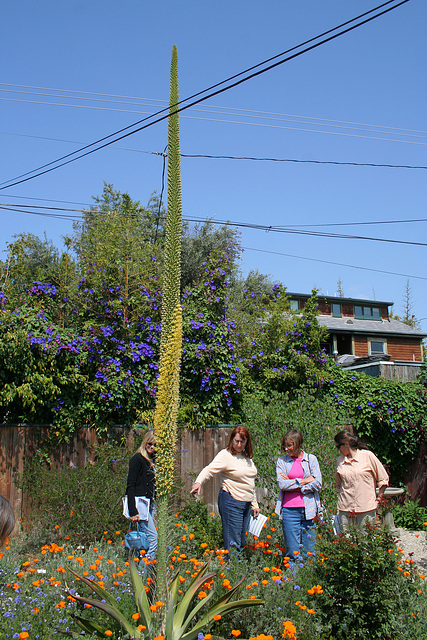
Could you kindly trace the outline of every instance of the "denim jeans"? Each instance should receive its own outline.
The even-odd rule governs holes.
[[[220,516],[221,516],[224,542],[224,548],[232,552],[233,550],[240,552],[245,545],[245,540],[247,531],[249,524],[251,512],[251,503],[236,500],[227,492],[221,489],[218,498],[218,505]]]
[[[154,515],[154,501],[150,499],[150,507],[148,516],[148,520],[140,520],[139,522],[140,528],[147,536],[149,543],[149,548],[146,553],[144,557],[150,560],[154,560],[156,555],[158,543],[158,536],[153,517]]]
[[[313,520],[307,520],[305,516],[305,507],[296,507],[294,508],[282,508],[281,514],[282,516],[282,528],[285,541],[286,553],[293,561],[298,555],[293,552],[297,551],[301,554],[309,552],[314,553],[315,533]]]

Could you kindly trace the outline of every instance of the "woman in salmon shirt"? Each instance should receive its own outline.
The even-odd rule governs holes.
[[[281,517],[287,555],[293,560],[303,553],[314,552],[315,535],[314,530],[314,520],[320,509],[319,491],[322,486],[322,477],[316,456],[302,451],[303,437],[300,431],[292,429],[284,435],[281,442],[282,450],[286,453],[278,459],[276,468],[277,474],[277,479],[280,491],[276,512]]]
[[[375,523],[377,505],[389,483],[388,474],[380,461],[356,435],[344,429],[335,435],[335,442],[340,455],[337,460],[335,478],[338,495],[337,509],[341,524],[344,529],[351,523],[362,529],[367,522]],[[378,498],[376,493],[378,487]]]

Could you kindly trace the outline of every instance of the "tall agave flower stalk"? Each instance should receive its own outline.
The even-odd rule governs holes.
[[[163,284],[162,321],[159,375],[154,424],[157,443],[156,466],[156,484],[158,515],[157,593],[160,600],[167,602],[167,528],[169,500],[173,484],[177,431],[177,414],[179,403],[179,370],[182,348],[182,313],[180,301],[181,249],[182,215],[179,132],[179,119],[174,106],[179,101],[178,84],[178,58],[175,44],[172,51],[170,86],[170,98],[168,128],[168,197]]]

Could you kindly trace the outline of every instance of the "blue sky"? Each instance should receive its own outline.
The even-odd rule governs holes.
[[[190,1],[149,3],[142,0],[40,1],[17,0],[2,4],[0,166],[2,183],[126,126],[165,106],[169,93],[169,72],[172,44],[178,45],[180,97],[184,98],[375,7],[376,2],[361,0],[220,1],[209,3]],[[295,160],[427,166],[427,90],[425,81],[427,5],[424,0],[413,0],[370,23],[181,114],[181,153],[186,154],[248,156]],[[183,215],[261,225],[364,236],[410,242],[427,242],[426,222],[388,222],[426,219],[426,170],[325,164],[182,158]],[[426,246],[269,232],[242,228],[243,273],[255,268],[284,283],[291,292],[308,292],[315,285],[324,293],[334,294],[341,278],[345,296],[394,301],[396,313],[403,313],[404,288],[409,275],[414,314],[427,332]],[[162,153],[167,141],[167,126],[164,121],[92,155],[40,177],[1,191],[0,202],[9,205],[40,205],[80,208],[102,191],[104,180],[146,205],[152,192],[161,188]],[[61,248],[61,237],[72,232],[71,221],[1,210],[1,251],[16,233],[29,232],[50,238]]]

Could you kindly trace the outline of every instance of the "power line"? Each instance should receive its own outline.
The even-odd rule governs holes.
[[[156,124],[164,120],[173,114],[189,108],[212,97],[220,94],[291,60],[355,29],[391,11],[410,1],[403,0],[374,15],[370,14],[390,4],[395,0],[388,1],[362,14],[299,45],[279,54],[229,78],[169,107],[169,113],[160,117],[155,120],[129,132],[131,128],[137,126],[141,123],[165,112],[167,108],[161,110],[155,114],[105,137],[72,153],[19,176],[7,185],[0,187],[0,189],[9,188],[59,168],[97,151],[107,146]],[[245,74],[304,46],[353,22],[369,15],[365,19],[344,29],[297,52],[262,69],[255,71],[249,75],[204,96],[186,105],[182,104],[188,101]],[[108,142],[103,141],[125,132],[128,132]],[[85,150],[99,144],[95,149]],[[36,174],[28,177],[29,172]],[[76,154],[76,158],[69,157]],[[53,168],[51,164],[57,164]],[[65,158],[69,159],[63,162]]]
[[[427,166],[409,165],[397,165],[385,163],[370,163],[331,161],[310,160],[294,159],[273,158],[269,157],[240,156],[222,155],[190,154],[181,154],[181,157],[188,158],[224,159],[233,160],[260,161],[266,162],[287,163],[315,164],[324,165],[353,166],[387,168],[422,169],[427,169]]]
[[[261,226],[250,223],[216,219],[212,220],[198,217],[187,218],[187,221],[200,222],[207,222],[211,224],[224,224],[233,226],[244,225],[250,228],[259,229],[263,231],[278,231],[292,229],[294,228],[348,226],[394,224],[419,223],[427,222],[427,218],[417,219],[403,219],[399,220],[344,222],[337,222],[314,224],[301,224],[282,226],[263,225]],[[79,209],[59,207],[55,207],[43,205],[23,205],[15,203],[0,203],[0,206],[5,208],[16,207],[24,207],[29,206],[34,209],[42,209],[50,211],[64,211],[82,213],[87,212],[89,207],[95,205],[86,205],[86,209]],[[76,203],[64,201],[50,200],[39,198],[31,198],[22,196],[22,198],[55,202],[65,202],[69,204],[85,204],[83,203]],[[104,211],[95,209],[90,212],[97,214],[104,214]],[[162,179],[162,186],[164,189],[164,183]],[[22,209],[16,209],[17,212]],[[372,238],[363,238],[367,240]],[[25,213],[32,213],[28,211]]]
[[[242,250],[246,250],[293,258],[337,266],[362,270],[402,277],[414,279],[427,280],[427,277],[417,275],[394,272],[361,266],[342,263],[292,254],[242,246]],[[44,216],[71,221],[72,220],[80,220],[82,219],[75,216],[69,216],[54,214],[39,213],[26,211],[22,211],[1,205],[0,206],[0,210],[20,211],[22,213]],[[187,221],[195,221],[190,218],[182,218]],[[232,226],[236,226],[234,222]]]
[[[302,159],[284,158],[245,156],[224,155],[202,154],[181,154],[181,158],[198,159],[219,159],[249,161],[256,161],[282,163],[313,164],[324,165],[349,166],[388,168],[417,169],[427,170],[427,166],[421,165],[403,165],[387,163],[376,163],[345,161],[327,161]],[[62,142],[73,144],[81,144],[81,142],[62,139],[24,134],[15,133],[0,131],[0,135],[8,135]],[[158,152],[120,147],[114,147],[114,149],[152,155],[162,156],[163,152]]]
[[[224,115],[239,116],[248,118],[284,122],[290,122],[296,124],[312,125],[318,127],[328,127],[361,131],[367,131],[373,133],[382,133],[386,132],[390,135],[414,138],[427,138],[427,131],[414,130],[362,123],[357,123],[303,116],[225,107],[220,106],[213,108],[189,109],[189,111]],[[115,112],[124,113],[133,113],[146,114],[151,112],[132,109],[122,109],[94,106],[30,100],[26,100],[14,98],[0,98],[0,101],[9,101],[27,104],[33,104]],[[218,122],[229,124],[238,124],[250,126],[261,126],[294,130],[307,132],[350,136],[350,134],[346,133],[312,129],[304,129],[300,127],[287,127],[235,120],[229,120],[186,115],[182,118]],[[356,137],[398,142],[392,138],[376,138],[372,136],[358,136],[354,134],[350,137]],[[403,142],[410,142],[408,139]]]
[[[223,225],[262,231],[266,232],[329,238],[330,239],[342,239],[370,241],[395,244],[404,245],[426,247],[427,243],[374,237],[362,236],[351,234],[345,234],[316,231],[312,231],[308,229],[296,229],[296,228],[257,224],[245,222],[219,221],[212,221],[212,224],[221,224]],[[38,212],[27,211],[17,208],[24,205],[17,205],[11,206],[3,203],[0,209],[14,211],[19,211],[23,213],[43,216],[48,217],[62,217],[58,215]],[[189,222],[200,222],[204,219],[186,216],[184,219]],[[57,210],[65,211],[63,208],[58,208],[52,207],[48,209]],[[65,216],[64,219],[68,218],[73,219],[73,216]],[[103,212],[94,211],[93,213],[103,214]],[[77,211],[68,209],[68,211]],[[37,206],[32,207],[37,209]],[[47,207],[42,208],[47,210]]]
[[[316,262],[337,266],[362,270],[402,277],[414,279],[427,280],[427,277],[416,275],[412,275],[371,268],[343,263],[336,262],[320,259],[279,252],[268,250],[258,249],[250,247],[242,247],[242,249],[252,251],[287,257]]]

